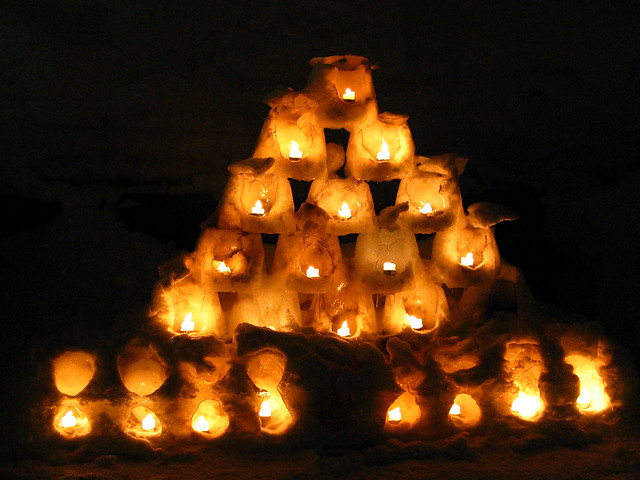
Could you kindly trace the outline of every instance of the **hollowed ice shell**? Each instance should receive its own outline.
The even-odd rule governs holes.
[[[122,381],[125,387],[130,391],[139,395],[149,395],[159,389],[168,377],[166,364],[161,360],[154,349],[146,344],[140,339],[133,339],[125,348],[118,358],[118,370]]]
[[[93,377],[95,370],[95,361],[94,356],[86,352],[80,351],[67,351],[57,357],[53,362],[53,374],[56,387],[61,393],[71,396],[75,396],[85,389]]]

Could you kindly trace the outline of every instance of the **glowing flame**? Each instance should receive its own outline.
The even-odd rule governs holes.
[[[466,256],[462,257],[461,256],[460,263],[461,265],[471,267],[474,265],[474,258],[473,253],[469,252]]]
[[[195,327],[195,325],[192,319],[192,314],[190,311],[185,317],[183,322],[181,324],[181,331],[184,332],[189,332],[194,331]]]
[[[272,413],[271,406],[268,398],[264,400],[263,400],[260,407],[259,416],[263,418],[267,418],[271,417]]]
[[[319,269],[316,268],[312,266],[309,266],[306,272],[306,276],[309,278],[319,278]]]
[[[611,406],[610,398],[606,392],[604,381],[597,371],[598,363],[588,359],[580,355],[570,355],[564,359],[574,367],[574,373],[578,376],[580,383],[580,394],[576,401],[576,405],[581,412],[589,414],[601,412]]]
[[[388,275],[391,275],[396,273],[396,264],[392,262],[384,262],[383,265],[383,272]]]
[[[423,327],[423,322],[421,318],[415,317],[417,316],[407,314],[407,319],[412,329],[422,329]]]
[[[387,143],[386,143],[384,139],[382,139],[381,149],[380,150],[377,154],[377,160],[382,161],[388,161],[390,158],[390,154]]]
[[[345,320],[342,324],[342,326],[335,332],[339,335],[345,337],[351,335],[350,329],[348,325],[348,322]]]
[[[154,430],[156,426],[156,422],[154,417],[153,414],[149,413],[141,422],[141,426],[142,430],[147,431]]]
[[[217,267],[217,271],[223,274],[227,274],[231,273],[231,271],[224,261],[222,261]]]
[[[302,152],[299,148],[298,143],[292,140],[291,142],[291,146],[289,152],[289,159],[296,160],[298,160],[302,158]]]
[[[210,429],[210,425],[203,415],[201,415],[196,421],[193,426],[194,430],[198,432],[208,432]]]
[[[577,405],[581,408],[585,409],[589,408],[589,407],[591,403],[591,397],[588,388],[587,388],[582,387],[580,391],[580,394],[576,400]]]
[[[261,216],[265,214],[265,211],[260,200],[256,200],[256,202],[254,206],[251,210],[251,214],[254,215]]]
[[[510,410],[525,420],[533,420],[541,413],[544,408],[544,405],[539,395],[529,395],[519,391],[518,397],[513,402]]]
[[[455,416],[460,415],[461,411],[461,407],[456,403],[454,403],[451,408],[449,412],[449,415],[451,415]]]
[[[402,415],[400,407],[395,407],[397,408],[392,409],[387,412],[388,421],[391,422],[400,422],[402,418]]]
[[[342,95],[342,99],[348,101],[355,101],[355,92],[353,91],[348,87],[347,87]]]
[[[338,215],[343,219],[347,219],[351,218],[351,211],[347,203],[345,202],[344,201],[341,207],[338,211]]]
[[[433,212],[433,209],[430,203],[424,203],[423,201],[423,205],[419,210],[419,212],[423,214],[428,214]]]
[[[75,416],[74,415],[72,410],[68,410],[65,414],[60,420],[60,426],[64,428],[68,428],[75,427],[77,424],[77,420]]]

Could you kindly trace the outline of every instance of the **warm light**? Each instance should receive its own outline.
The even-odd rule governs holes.
[[[195,325],[192,319],[192,314],[190,311],[185,317],[183,322],[181,324],[181,331],[184,332],[189,332],[194,331],[195,327]]]
[[[69,410],[60,420],[60,426],[64,428],[68,428],[75,427],[77,424],[77,420],[75,416],[74,415],[72,410]]]
[[[451,415],[455,416],[460,415],[461,411],[461,406],[456,403],[454,403],[451,408],[449,412],[449,415]]]
[[[265,211],[260,200],[256,200],[254,207],[252,207],[251,212],[252,215],[261,216],[265,214]]]
[[[582,388],[581,387],[580,394],[576,400],[576,404],[577,404],[579,408],[586,409],[590,407],[591,401],[589,390],[586,388]]]
[[[306,272],[306,276],[309,278],[319,278],[319,269],[316,268],[312,266],[309,266]]]
[[[525,420],[532,420],[539,416],[544,408],[544,405],[539,395],[529,395],[519,391],[518,397],[513,402],[510,410]]]
[[[194,430],[198,432],[208,432],[210,429],[210,425],[203,415],[201,415],[196,421],[193,425]]]
[[[292,160],[298,160],[302,158],[302,152],[299,148],[298,143],[292,140],[291,142],[291,146],[289,152],[289,159]]]
[[[350,329],[348,325],[348,322],[345,320],[342,324],[342,326],[335,332],[339,335],[344,337],[352,335],[351,334]]]
[[[231,273],[231,269],[228,267],[224,261],[222,261],[217,267],[217,271],[223,274],[227,274]]]
[[[401,421],[402,419],[402,415],[400,407],[395,408],[388,411],[388,421],[390,422],[394,422],[396,423]]]
[[[377,154],[377,160],[382,161],[388,161],[390,158],[390,154],[387,143],[386,143],[384,139],[382,139],[381,149]]]
[[[460,263],[461,265],[471,267],[474,265],[474,258],[473,253],[469,252],[466,256],[462,257],[461,256]]]
[[[610,407],[611,403],[610,399],[606,392],[604,383],[597,370],[597,363],[580,355],[570,355],[564,359],[573,366],[574,372],[578,377],[580,382],[580,394],[576,400],[576,405],[581,412],[590,414],[600,412]]]
[[[415,330],[422,329],[423,327],[423,322],[421,318],[415,317],[417,316],[407,314],[407,319],[412,329],[417,329]]]
[[[141,426],[142,430],[147,431],[154,430],[156,426],[156,422],[154,417],[152,413],[150,413],[145,417],[143,418],[141,422]]]
[[[428,214],[433,212],[433,209],[430,203],[423,203],[423,205],[419,210],[420,213],[424,214]]]
[[[271,406],[268,398],[264,400],[263,400],[260,407],[259,416],[263,418],[267,418],[271,417],[272,413]]]
[[[392,262],[384,262],[383,265],[383,272],[388,275],[392,275],[396,273],[396,264]]]
[[[345,202],[344,201],[341,207],[338,211],[338,215],[343,219],[347,219],[351,218],[351,211],[347,203]]]
[[[351,89],[347,87],[345,91],[342,95],[342,99],[346,101],[355,101],[355,92],[351,90]]]

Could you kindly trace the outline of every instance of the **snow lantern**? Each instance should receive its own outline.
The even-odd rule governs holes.
[[[573,366],[573,373],[579,378],[580,386],[580,393],[576,400],[576,406],[580,412],[587,414],[592,414],[599,413],[611,407],[611,401],[606,391],[604,382],[598,371],[602,363],[583,355],[577,354],[565,356],[565,361],[569,364]]]
[[[293,425],[293,418],[284,401],[278,389],[286,368],[287,358],[281,351],[268,349],[248,356],[246,366],[247,374],[252,381],[260,390],[258,395],[259,405],[257,413],[261,423],[261,428],[264,433],[279,435],[283,433]]]
[[[481,419],[481,410],[474,398],[470,395],[466,393],[461,393],[456,396],[452,405],[449,411],[449,418],[454,425],[459,428],[469,428],[477,425]]]
[[[415,395],[405,390],[401,395],[397,397],[387,410],[385,425],[385,428],[394,430],[395,429],[403,430],[412,428],[417,423],[421,415],[419,404],[418,406]]]
[[[414,274],[419,258],[418,246],[413,233],[397,224],[398,214],[408,208],[407,203],[400,205],[386,208],[376,219],[376,226],[372,232],[360,234],[356,240],[355,251],[355,263],[356,275],[371,293],[389,294],[411,289],[415,286]]]
[[[225,412],[221,402],[219,400],[210,399],[200,402],[192,416],[191,426],[194,431],[207,438],[216,438],[224,434],[229,425],[229,417]]]
[[[222,197],[217,226],[224,229],[239,229],[247,232],[268,233],[278,233],[294,231],[294,223],[293,218],[294,206],[290,183],[286,178],[273,174],[274,158],[265,159],[250,159],[234,163],[228,167],[231,174]]]
[[[160,421],[154,412],[145,406],[140,405],[133,408],[127,418],[124,429],[128,434],[137,437],[152,437],[160,435],[162,432],[162,426]]]
[[[160,388],[168,377],[168,370],[167,366],[158,355],[155,349],[138,337],[127,344],[117,360],[119,375],[125,387],[130,391],[141,396],[150,395]]]
[[[274,158],[275,162],[273,173],[278,176],[287,177],[299,180],[310,180],[327,176],[327,156],[324,132],[316,117],[317,103],[304,92],[293,92],[289,91],[283,95],[277,94],[267,99],[267,103],[272,107],[264,124],[253,155],[254,158]]]
[[[92,354],[82,351],[66,351],[54,359],[52,363],[53,367],[53,376],[56,387],[61,393],[71,396],[75,396],[85,389],[93,377],[95,372],[95,358]]]
[[[239,292],[236,301],[228,315],[228,335],[232,334],[240,323],[248,323],[256,326],[269,328],[278,331],[290,331],[296,326],[300,324],[300,307],[298,293],[287,287],[287,278],[283,276],[264,275],[260,285],[250,290]]]
[[[332,288],[335,270],[343,268],[341,250],[337,236],[324,233],[324,227],[328,220],[328,214],[317,206],[304,203],[296,214],[296,233],[288,234],[281,234],[278,239],[271,270],[274,276],[286,276],[288,287],[293,290],[306,293],[318,293],[325,292]]]
[[[407,116],[388,113],[383,113],[353,130],[350,135],[346,153],[346,163],[345,172],[348,177],[373,181],[382,181],[415,176],[415,149],[410,130],[407,124]]]
[[[194,256],[194,261],[201,271],[201,275],[210,280],[213,289],[218,292],[237,291],[241,289],[247,289],[260,283],[264,259],[264,250],[260,234],[244,232],[240,230],[227,230],[212,228],[206,228],[201,235]]]
[[[53,420],[53,427],[63,438],[71,439],[87,435],[91,430],[90,422],[85,414],[76,403],[67,402],[63,402]]]
[[[540,394],[539,385],[540,376],[544,370],[544,366],[537,342],[533,340],[521,339],[507,344],[504,357],[507,374],[513,385],[511,397],[511,413],[526,421],[536,421],[540,419],[543,413],[545,406]]]
[[[318,116],[321,124],[326,128],[338,129],[344,128],[350,131],[367,117],[377,113],[377,104],[371,74],[372,66],[366,58],[352,55],[313,58],[309,63],[314,67],[305,90],[318,101]]]
[[[363,233],[373,229],[373,220],[375,213],[373,202],[368,184],[364,181],[353,178],[326,178],[314,180],[311,184],[306,202],[323,209],[329,216],[325,229],[327,233],[334,235],[345,235],[353,233]]]

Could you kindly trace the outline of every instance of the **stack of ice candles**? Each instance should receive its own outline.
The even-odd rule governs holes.
[[[53,360],[50,422],[54,435],[83,442],[94,436],[117,435],[162,446],[186,440],[286,438],[319,443],[360,444],[398,435],[410,438],[444,437],[464,429],[479,433],[533,428],[555,422],[577,427],[610,421],[624,394],[610,344],[588,326],[551,323],[538,314],[518,270],[501,262],[492,227],[500,221],[517,219],[509,209],[482,202],[464,208],[458,181],[467,160],[453,154],[428,157],[416,156],[406,116],[378,112],[369,60],[349,55],[313,59],[311,77],[305,90],[278,92],[266,100],[271,109],[251,158],[229,165],[231,174],[217,211],[204,225],[197,249],[162,267],[146,326],[113,355],[119,377],[117,386],[105,375],[96,374],[108,361],[82,349],[65,351]],[[368,181],[397,183],[396,203],[376,213]],[[295,211],[290,179],[309,182],[307,200]],[[347,147],[325,142],[325,129],[344,129],[349,132]],[[263,245],[262,234],[277,234],[277,245]],[[340,241],[346,235],[356,243]]]

